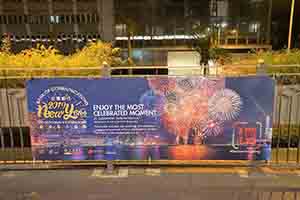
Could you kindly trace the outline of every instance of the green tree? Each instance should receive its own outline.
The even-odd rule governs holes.
[[[212,30],[208,26],[204,26],[198,25],[193,27],[191,35],[192,35],[193,39],[190,44],[193,49],[200,55],[201,59],[200,63],[205,63],[208,61],[209,53],[209,49],[210,49],[214,34]]]
[[[199,54],[204,61],[202,59],[201,63],[205,63],[208,61],[205,59],[213,59],[218,61],[223,64],[231,61],[231,59],[229,55],[224,49],[220,48],[218,48],[216,43],[217,39],[217,35],[216,30],[218,29],[214,29],[207,26],[195,26],[192,33],[193,39],[192,44],[192,48],[199,53]],[[202,58],[206,56],[208,57],[206,58]]]

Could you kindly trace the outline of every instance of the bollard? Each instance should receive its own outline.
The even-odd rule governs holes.
[[[278,127],[278,133],[276,147],[276,162],[279,163],[279,156],[280,146],[281,130],[281,124],[280,126],[281,120],[281,114],[282,100],[283,96],[282,98],[282,94],[279,94],[279,107],[278,122],[277,121],[278,125],[277,123]]]
[[[105,172],[108,174],[113,174],[114,172],[114,168],[113,161],[112,160],[108,160],[107,162],[106,160],[106,167]]]

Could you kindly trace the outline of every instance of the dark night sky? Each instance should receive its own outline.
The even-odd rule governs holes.
[[[290,11],[290,7],[292,0],[273,0],[273,22],[277,22],[278,23],[277,28],[273,27],[273,39],[274,41],[274,35],[278,36],[279,40],[277,45],[273,42],[274,49],[275,48],[281,48],[285,46],[287,46],[288,34],[289,27]],[[300,17],[300,0],[294,0],[296,1],[295,8],[294,22],[293,31],[293,47],[297,47],[300,48]]]

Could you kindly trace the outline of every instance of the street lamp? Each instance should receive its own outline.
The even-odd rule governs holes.
[[[293,22],[294,14],[295,0],[292,0],[291,8],[290,19],[289,31],[288,42],[288,52],[290,52],[291,46],[292,34]]]
[[[237,32],[236,28],[235,30],[234,28],[231,32],[232,34],[236,34]]]
[[[225,28],[227,25],[226,21],[225,23],[224,21],[221,25],[222,28]]]

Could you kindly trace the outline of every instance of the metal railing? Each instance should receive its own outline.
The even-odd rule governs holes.
[[[98,78],[102,76],[101,67],[93,67],[89,68],[55,68],[51,69],[47,68],[32,68],[28,69],[20,68],[0,69],[0,161],[23,161],[32,160],[30,140],[30,136],[29,123],[27,117],[27,110],[25,86],[25,81],[29,79],[38,78],[51,78],[55,77],[68,78]],[[276,80],[275,104],[273,120],[272,163],[283,163],[300,165],[300,73],[270,73],[266,72],[265,75],[267,74]],[[111,73],[111,77],[136,77],[159,76],[199,76],[203,74],[203,68],[199,67],[170,67],[163,66],[159,67],[120,67],[110,68]],[[227,75],[223,73],[223,67],[217,65],[208,76],[217,77],[222,77]],[[256,72],[251,74],[238,74],[238,76],[247,76],[256,75]],[[285,67],[300,68],[298,65],[284,66]],[[236,76],[235,73],[229,76]],[[252,66],[254,69],[258,66]]]

